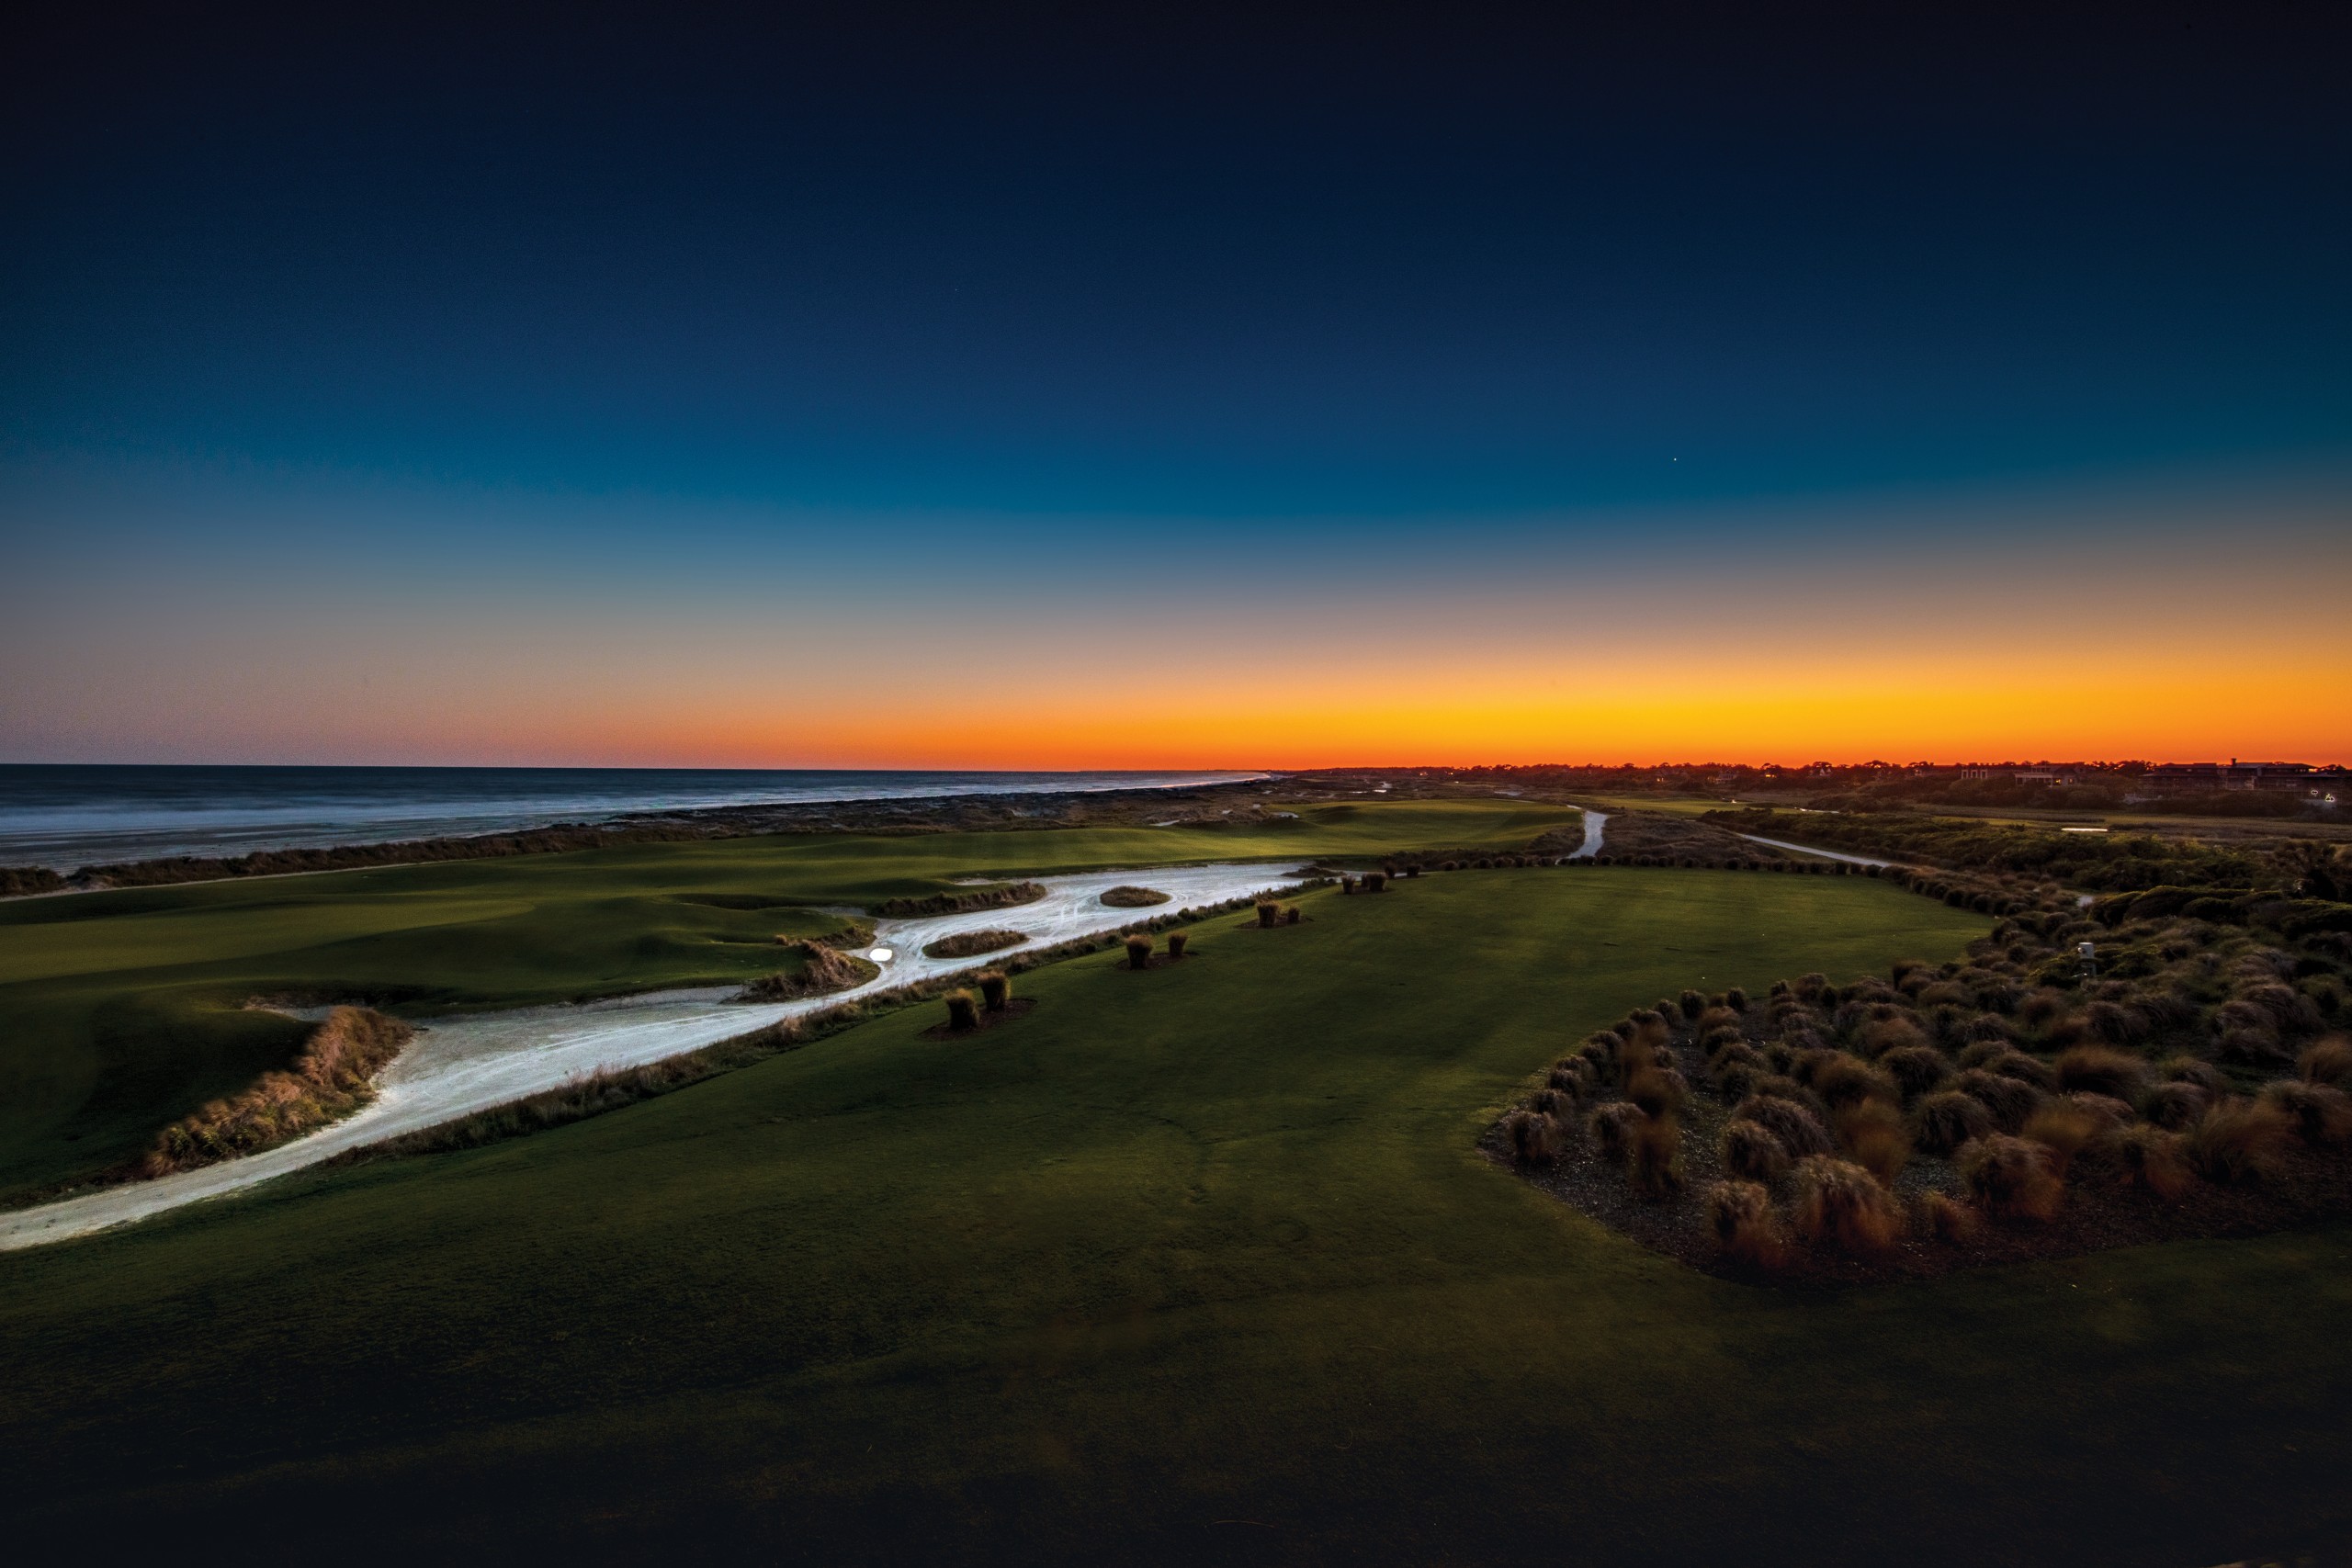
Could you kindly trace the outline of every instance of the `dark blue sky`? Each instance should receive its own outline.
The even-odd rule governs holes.
[[[1510,512],[2201,472],[2340,472],[2352,447],[2352,134],[2345,6],[1860,7],[1775,12],[1654,4],[1581,17],[1556,8],[1303,13],[1226,23],[1124,5],[1055,11],[791,7],[789,22],[478,6],[356,24],[339,8],[62,6],[13,27],[1,396],[11,467],[186,461],[577,493],[613,491],[801,506],[1276,515]]]

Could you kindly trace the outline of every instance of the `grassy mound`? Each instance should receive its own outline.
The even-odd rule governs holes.
[[[944,937],[925,945],[922,950],[924,955],[934,958],[952,958],[975,956],[1023,944],[1030,940],[1023,932],[1002,929],[957,933]]]
[[[1170,902],[1170,895],[1147,887],[1123,885],[1107,890],[1101,897],[1101,902],[1106,906],[1115,908],[1145,908]]]

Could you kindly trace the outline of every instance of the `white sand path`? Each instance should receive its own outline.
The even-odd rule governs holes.
[[[1580,846],[1566,858],[1573,859],[1592,857],[1598,853],[1602,845],[1605,824],[1608,818],[1608,814],[1586,807],[1583,812],[1584,839]]]
[[[1741,838],[1768,846],[1852,864],[1883,867],[1898,863],[1892,861],[1871,858],[1748,834],[1737,834]]]
[[[155,1179],[116,1186],[0,1216],[0,1251],[70,1239],[246,1189],[360,1147],[446,1122],[603,1071],[644,1066],[840,1004],[858,996],[988,965],[1005,954],[933,960],[921,949],[946,935],[978,930],[1018,930],[1037,948],[1101,933],[1186,907],[1212,905],[1298,880],[1292,862],[1125,869],[1034,878],[1050,889],[1046,897],[1024,906],[878,922],[874,953],[887,953],[876,978],[852,989],[795,1001],[757,1004],[730,1003],[735,987],[658,992],[588,1004],[514,1010],[437,1019],[379,1077],[377,1099],[353,1116],[277,1148]],[[1170,903],[1148,908],[1104,907],[1100,895],[1125,883],[1169,893]]]

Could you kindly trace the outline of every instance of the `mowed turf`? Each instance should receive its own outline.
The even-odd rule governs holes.
[[[0,1258],[0,1482],[18,1540],[102,1548],[128,1535],[416,1561],[421,1554],[853,1561],[2202,1563],[2344,1540],[2352,1387],[2352,1238],[2345,1231],[2152,1248],[1838,1295],[1755,1291],[1696,1274],[1621,1239],[1479,1159],[1473,1144],[1495,1106],[1586,1031],[1663,993],[1955,953],[1983,922],[1872,881],[1611,868],[1435,874],[1374,898],[1316,895],[1298,928],[1198,927],[1194,961],[1139,975],[1106,953],[1022,976],[1035,1012],[965,1043],[925,1040],[931,1010],[896,1015],[621,1113],[487,1149],[309,1177],[115,1235]]]
[[[1342,804],[1302,808],[1296,820],[1223,829],[1125,829],[885,837],[802,834],[0,902],[0,1203],[141,1152],[162,1126],[291,1059],[304,1026],[243,1005],[255,994],[313,992],[386,998],[413,1016],[455,1007],[509,1006],[751,978],[787,963],[774,938],[831,930],[840,922],[819,908],[939,891],[954,877],[1227,858],[1364,854],[1422,844],[1519,844],[1579,816],[1572,810],[1505,802]]]

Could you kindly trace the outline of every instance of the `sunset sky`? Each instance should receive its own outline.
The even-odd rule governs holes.
[[[234,37],[186,8],[88,7],[11,43],[0,334],[1,761],[238,761],[1087,768],[1557,761],[2076,757],[2352,759],[2352,136],[2340,6],[2120,7],[2095,25],[2033,9],[1854,6],[1802,27],[1702,6],[1494,13],[1475,31],[1436,10],[1211,25],[1187,10],[799,8],[763,31],[675,12],[468,7],[368,27],[318,7]]]

